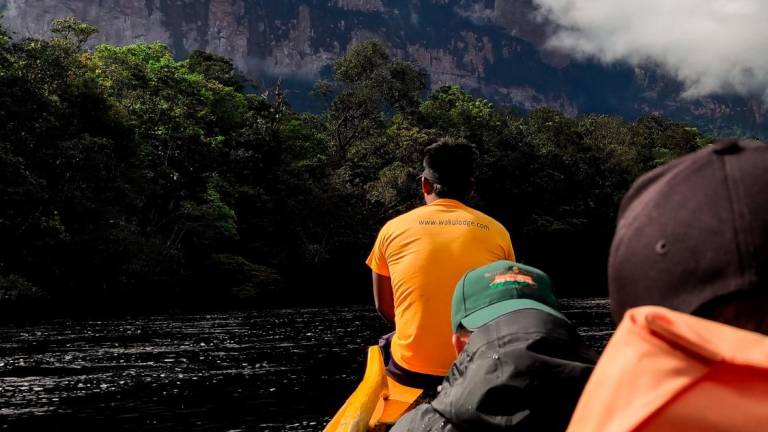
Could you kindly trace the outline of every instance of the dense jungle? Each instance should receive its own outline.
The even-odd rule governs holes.
[[[382,44],[367,41],[355,46],[336,62],[331,75],[316,82],[311,94],[323,108],[317,112],[296,112],[280,87],[258,88],[240,74],[228,59],[198,50],[179,60],[161,43],[84,47],[98,29],[69,17],[53,21],[51,38],[14,41],[0,29],[0,306],[6,316],[37,312],[55,314],[214,308],[352,304],[370,302],[369,269],[363,264],[378,231],[388,218],[421,204],[418,184],[423,149],[438,137],[464,137],[476,145],[481,157],[471,204],[502,222],[509,229],[519,259],[549,272],[561,297],[604,295],[607,254],[621,197],[637,176],[673,158],[706,145],[712,140],[692,127],[653,115],[630,120],[595,114],[573,118],[549,109],[518,111],[502,108],[451,85],[428,91],[426,72],[389,54]]]

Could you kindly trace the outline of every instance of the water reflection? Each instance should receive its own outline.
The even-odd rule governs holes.
[[[388,329],[368,306],[325,309],[297,309],[250,313],[236,313],[81,322],[58,321],[32,327],[0,326],[0,430],[183,430],[318,431],[356,385],[364,366],[365,347]],[[562,307],[591,345],[601,349],[612,330],[605,298],[562,301]]]

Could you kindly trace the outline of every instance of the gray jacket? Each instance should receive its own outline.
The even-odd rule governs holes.
[[[565,430],[583,388],[591,372],[597,356],[583,341],[569,322],[542,311],[531,309],[523,309],[502,316],[482,327],[472,334],[465,349],[454,363],[437,397],[430,403],[419,406],[399,420],[391,432],[423,431],[468,432],[497,431],[554,431]]]

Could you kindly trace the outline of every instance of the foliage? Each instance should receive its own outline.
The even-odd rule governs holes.
[[[45,297],[45,293],[23,278],[12,274],[7,276],[0,276],[0,302],[18,302],[38,300]]]
[[[186,61],[188,69],[194,73],[198,73],[208,80],[216,82],[226,87],[228,87],[240,92],[244,89],[243,83],[244,79],[236,70],[231,61],[223,57],[219,56],[199,50],[194,50]]]
[[[57,38],[71,43],[80,49],[94,34],[98,33],[98,29],[94,26],[86,23],[81,22],[75,18],[70,16],[71,17],[60,18],[54,19],[51,24],[51,33]]]
[[[607,250],[620,198],[636,176],[709,142],[695,130],[659,117],[644,117],[635,122],[599,115],[573,118],[542,108],[516,117],[454,86],[444,86],[425,96],[427,77],[417,67],[391,57],[382,45],[372,41],[355,46],[335,64],[334,80],[317,82],[314,93],[327,101],[327,109],[319,114],[293,113],[279,87],[265,97],[244,93],[242,80],[230,60],[199,51],[179,62],[163,44],[104,45],[83,49],[96,29],[70,18],[54,22],[52,39],[12,42],[0,30],[0,237],[0,296],[40,297],[41,292],[58,302],[144,306],[148,303],[169,306],[247,301],[250,306],[281,298],[286,302],[368,301],[368,276],[363,261],[379,228],[388,219],[421,203],[417,178],[424,148],[441,135],[463,136],[477,144],[481,156],[474,205],[507,225],[520,258],[549,272],[566,295],[597,293],[603,288]]]
[[[0,46],[3,46],[8,44],[11,40],[11,39],[6,30],[1,26],[0,27]],[[0,20],[2,20],[3,16],[1,14],[0,16]]]
[[[459,86],[444,86],[438,89],[421,105],[419,110],[420,122],[424,127],[446,131],[450,131],[454,134],[471,139],[480,137],[485,130],[492,129],[499,129],[501,119],[491,103],[486,100],[473,97],[463,91]]]

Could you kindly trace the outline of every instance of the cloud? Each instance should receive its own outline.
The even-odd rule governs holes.
[[[579,58],[596,58],[604,62],[627,62],[634,65],[656,64],[685,84],[685,97],[695,97],[718,94],[737,94],[745,96],[760,96],[768,102],[768,1],[764,0],[534,0],[540,8],[540,16],[559,27],[548,41],[548,47],[567,52]]]

